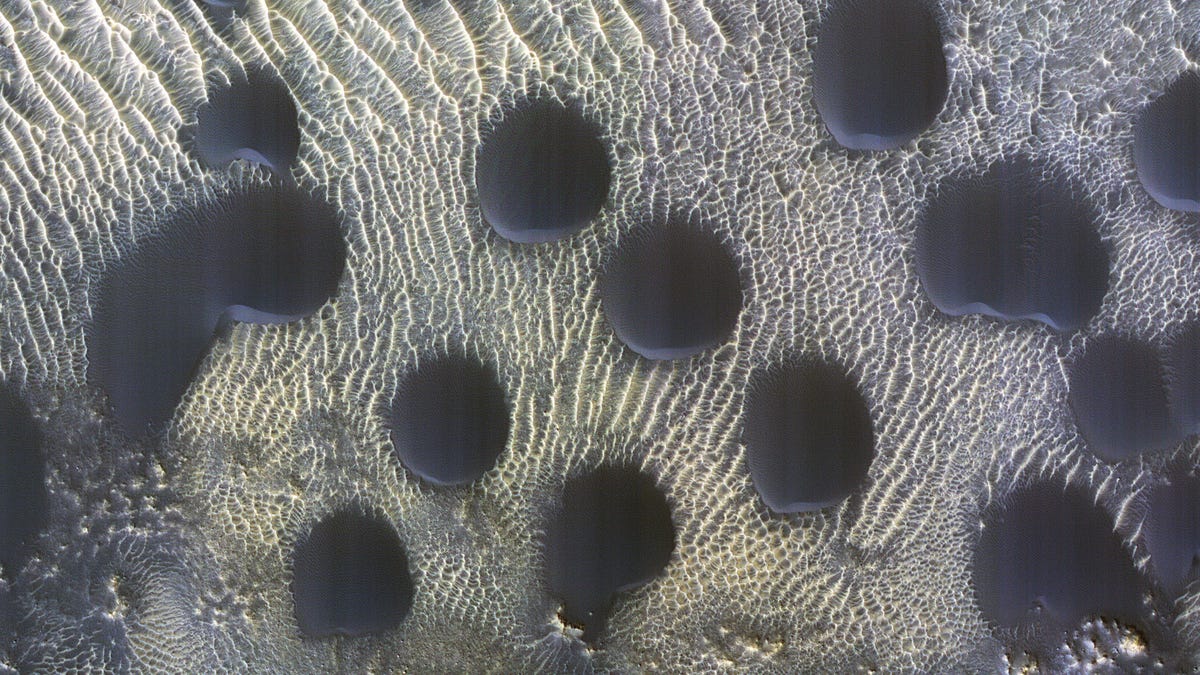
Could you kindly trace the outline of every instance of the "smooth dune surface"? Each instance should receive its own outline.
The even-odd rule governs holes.
[[[1149,194],[1159,203],[1169,209],[1188,212],[1200,212],[1200,73],[1188,69],[1168,84],[1165,90],[1145,107],[1136,123],[1134,154],[1138,177]]]
[[[982,613],[998,626],[1010,628],[1038,623],[1063,631],[1076,627],[1083,618],[1099,615],[1136,621],[1143,610],[1141,599],[1143,582],[1134,565],[1131,553],[1114,530],[1112,517],[1083,491],[1052,483],[1038,483],[1015,492],[989,514],[976,550],[974,580]]]
[[[813,96],[824,123],[839,144],[851,150],[890,150],[908,143],[928,127],[941,110],[947,97],[949,79],[942,38],[934,3],[926,0],[836,0],[828,4],[827,14],[819,27],[813,58]]]
[[[598,126],[588,121],[578,109],[557,102],[534,100],[509,111],[482,139],[476,160],[475,184],[483,217],[502,237],[520,243],[540,243],[564,238],[579,231],[595,219],[608,196],[612,169]]]
[[[1110,256],[1100,239],[1092,207],[1080,191],[1050,169],[1022,156],[993,164],[980,174],[949,178],[943,182],[918,223],[916,246],[917,265],[923,288],[936,307],[949,315],[983,314],[1005,320],[1034,319],[1060,331],[1078,330],[1099,311],[1109,284]]]
[[[317,638],[335,635],[354,637],[393,629],[406,617],[411,608],[414,586],[403,546],[394,529],[379,518],[351,511],[340,511],[320,520],[296,545],[292,559],[292,595],[299,628],[306,637]]]
[[[1143,528],[1143,533],[1155,578],[1172,598],[1182,596],[1188,588],[1200,575],[1200,480],[1194,475],[1180,473],[1170,478],[1169,482],[1155,486],[1148,494],[1148,507]]]
[[[776,512],[788,513],[817,510],[840,502],[860,487],[865,480],[874,454],[874,436],[870,412],[855,383],[839,366],[813,358],[770,367],[752,377],[745,410],[742,435],[745,442],[750,472],[757,490],[765,503]]]
[[[1180,435],[1169,408],[1167,388],[1162,363],[1154,347],[1131,338],[1120,336],[1102,336],[1091,343],[1071,369],[1071,403],[1077,423],[1093,452],[1110,461],[1117,461],[1131,457],[1144,450],[1160,450],[1179,442]]]
[[[392,441],[397,457],[403,465],[427,481],[444,485],[464,484],[477,479],[493,467],[507,444],[510,426],[510,414],[504,389],[498,380],[494,369],[471,358],[456,355],[442,357],[420,364],[415,371],[406,376],[392,402],[389,414]]]
[[[637,229],[611,253],[600,281],[600,294],[606,318],[621,341],[638,354],[648,359],[662,360],[684,359],[722,343],[734,328],[743,305],[743,296],[737,263],[716,236],[703,229],[674,221],[650,225]]]
[[[237,193],[169,214],[163,227],[101,278],[94,316],[87,332],[90,375],[109,397],[118,420],[132,433],[162,426],[172,415],[221,324],[230,321],[271,324],[293,321],[315,312],[335,293],[344,268],[345,249],[335,209],[317,198],[297,190],[272,187]]]
[[[0,383],[0,570],[4,579],[12,583],[28,558],[33,541],[49,521],[50,506],[45,481],[45,468],[41,433],[26,403],[9,383]]]
[[[295,161],[300,140],[296,106],[286,85],[277,75],[261,67],[253,67],[243,71],[235,71],[227,82],[208,87],[208,102],[199,110],[194,135],[195,150],[202,163],[211,169],[220,169],[236,160],[248,160],[266,165],[277,173],[286,174]],[[225,7],[231,10],[236,6],[216,5],[216,12]]]
[[[1200,409],[1200,383],[1197,379],[1200,355],[1200,324],[1190,322],[1174,326],[1163,339],[1154,341],[1129,335],[1111,334],[1100,335],[1090,342],[1083,353],[1069,368],[1071,391],[1070,400],[1076,423],[1092,452],[1107,461],[1121,461],[1145,452],[1170,450],[1198,432],[1197,413]]]
[[[676,545],[676,532],[665,496],[649,476],[627,467],[601,467],[567,482],[563,489],[560,508],[547,524],[544,545],[547,582],[551,593],[562,602],[560,614],[565,622],[580,627],[585,640],[594,641],[600,637],[616,593],[636,588],[653,580],[668,563]]]

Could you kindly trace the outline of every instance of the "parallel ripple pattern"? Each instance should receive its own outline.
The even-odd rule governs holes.
[[[1197,464],[1194,362],[1176,358],[1196,342],[1175,330],[1200,321],[1200,243],[1188,202],[1188,152],[1152,138],[1188,121],[1186,107],[1159,126],[1151,111],[1178,99],[1170,84],[1200,61],[1200,4],[1162,1],[597,0],[209,1],[8,0],[0,5],[0,381],[25,403],[43,463],[17,464],[22,487],[46,487],[44,521],[7,537],[28,543],[0,577],[0,671],[37,672],[926,672],[1085,671],[1101,664],[1145,672],[1188,672],[1200,662],[1200,596],[1191,581],[1188,477]],[[857,395],[838,422],[870,419],[873,453],[842,497],[813,510],[779,513],[757,490],[746,429],[756,377],[799,354],[846,366]],[[476,357],[504,389],[508,438],[446,487],[404,466],[389,409],[410,375],[447,354]],[[1120,421],[1122,390],[1151,399],[1181,437],[1160,452],[1098,451],[1075,403],[1090,392]],[[1145,347],[1131,364],[1158,362],[1120,387],[1102,377],[1087,391],[1073,372],[1112,335]],[[858,449],[865,424],[829,427]]]

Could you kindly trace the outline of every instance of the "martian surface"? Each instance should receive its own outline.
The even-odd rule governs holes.
[[[1198,673],[1200,668],[1200,2],[1160,0],[0,0],[0,673]]]

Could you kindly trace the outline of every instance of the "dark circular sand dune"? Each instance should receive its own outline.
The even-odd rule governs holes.
[[[494,368],[468,357],[451,355],[439,357],[420,363],[416,370],[405,376],[391,404],[389,420],[394,451],[403,465],[425,480],[440,485],[464,484],[476,480],[493,467],[507,443],[510,426],[510,412],[503,387]]]
[[[356,637],[393,629],[403,621],[411,609],[414,587],[405,550],[394,528],[384,520],[354,511],[342,510],[323,518],[297,542],[292,557],[292,592],[299,629],[304,636],[314,638],[337,636]]]
[[[1052,482],[1039,482],[1019,489],[992,507],[984,516],[982,533],[974,554],[973,579],[977,599],[984,616],[995,626],[1009,629],[1036,624],[1063,632],[1077,626],[1083,619],[1094,616],[1114,617],[1135,624],[1141,620],[1143,609],[1141,599],[1145,585],[1109,514],[1085,490]]]
[[[578,110],[555,101],[535,100],[508,111],[483,138],[476,157],[475,184],[484,220],[502,237],[520,243],[539,243],[565,238],[581,230],[596,218],[608,196],[612,173],[607,152],[598,127],[586,119]]]
[[[674,222],[640,227],[624,238],[611,253],[599,283],[600,294],[606,318],[621,341],[644,358],[660,360],[684,359],[717,345],[726,340],[736,324],[742,308],[743,298],[738,266],[722,242],[713,234],[699,228]]]
[[[753,482],[764,502],[775,512],[787,513],[817,510],[840,502],[863,485],[874,454],[874,432],[869,410],[855,382],[838,366],[813,358],[772,366],[753,374],[745,405],[742,434]]]
[[[957,176],[944,180],[918,220],[915,245],[917,269],[925,293],[939,310],[951,315],[982,314],[1006,320],[1034,319],[1062,332],[1078,330],[1098,312],[1109,285],[1109,255],[1097,232],[1095,212],[1074,185],[1051,170],[1024,157],[994,163],[981,174]]]
[[[178,210],[166,218],[159,231],[107,271],[99,283],[92,320],[87,329],[89,376],[108,396],[118,419],[127,430],[137,434],[169,420],[220,325],[229,320],[256,323],[286,323],[314,313],[335,294],[345,265],[345,244],[341,237],[338,213],[328,203],[293,188],[264,187],[220,196],[213,201]]]
[[[615,594],[648,583],[663,571],[675,550],[676,536],[669,506],[662,491],[650,477],[632,468],[602,467],[569,480],[563,489],[559,509],[547,524],[543,541],[546,576],[550,592],[562,603],[561,616],[568,623],[582,627],[584,640],[594,641],[602,634]]]
[[[287,174],[296,160],[300,139],[297,107],[287,86],[278,75],[261,67],[250,67],[244,71],[235,69],[228,83],[208,88],[208,101],[198,110],[194,139],[195,149],[201,162],[211,169],[222,169],[232,161],[243,159],[264,164],[278,174]],[[224,4],[212,3],[214,11],[227,13],[238,8],[238,3]]]
[[[949,80],[941,33],[933,8],[936,4],[923,0],[834,0],[819,28],[813,56],[813,95],[823,122],[838,143],[847,148],[857,150],[890,150],[906,144],[930,126],[945,105]]]
[[[1189,70],[1181,74],[1158,96],[1145,107],[1135,123],[1134,158],[1138,176],[1143,186],[1157,202],[1170,209],[1191,212],[1200,211],[1200,73]]]

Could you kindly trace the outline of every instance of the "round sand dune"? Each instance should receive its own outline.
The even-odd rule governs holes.
[[[29,415],[0,410],[1,519],[0,668],[28,672],[909,672],[1084,671],[1102,662],[1127,671],[1186,672],[1200,662],[1188,489],[1196,460],[1195,327],[1200,321],[1200,241],[1189,205],[1188,76],[1200,54],[1195,4],[1127,1],[1035,2],[645,0],[135,1],[13,0],[0,6],[0,381]],[[810,357],[837,369],[767,381],[758,376]]]

